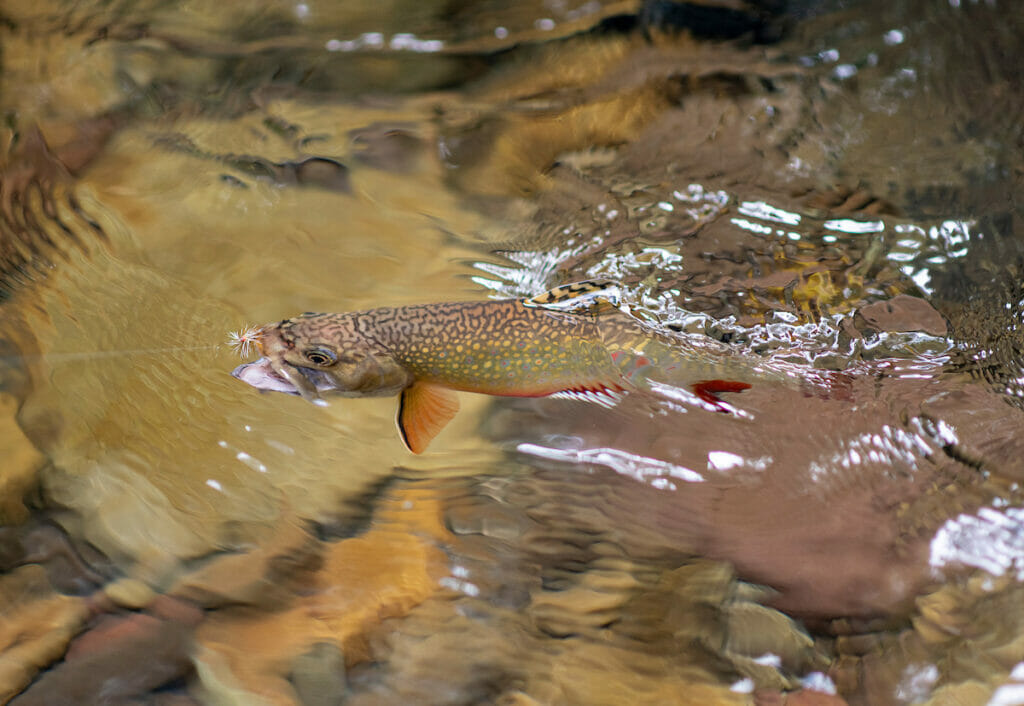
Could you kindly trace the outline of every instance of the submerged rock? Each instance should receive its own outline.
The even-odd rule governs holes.
[[[324,548],[295,518],[287,518],[276,525],[276,530],[270,538],[250,551],[215,555],[202,560],[202,565],[182,576],[169,590],[169,595],[194,602],[206,608],[220,608],[233,605],[246,605],[266,608],[277,607],[287,603],[297,591],[309,583],[322,566]]]
[[[36,481],[36,474],[45,462],[45,458],[25,436],[15,419],[18,403],[12,395],[0,394],[0,444],[5,450],[4,460],[0,468],[0,526],[22,523],[27,517],[28,512],[22,501],[25,494]]]
[[[135,612],[125,617],[107,617],[74,642],[63,662],[43,675],[27,690],[11,702],[15,706],[50,706],[54,704],[116,703],[143,696],[162,686],[183,678],[191,671],[191,642],[192,626]]]
[[[902,332],[911,331],[920,331],[933,336],[946,336],[948,328],[944,318],[924,299],[901,294],[887,300],[871,304],[860,308],[856,314],[864,328],[877,332],[882,331]]]
[[[85,599],[57,594],[51,586],[42,567],[28,564],[0,578],[0,603],[3,607],[3,614],[0,620],[0,701],[5,703],[18,693],[34,679],[38,671],[60,658],[70,640],[81,628],[89,613]],[[70,703],[75,702],[56,700],[34,702],[42,704]]]
[[[344,684],[343,667],[367,660],[367,634],[384,620],[401,616],[437,592],[445,572],[446,558],[436,543],[448,535],[440,523],[440,507],[427,496],[410,491],[388,499],[378,508],[376,525],[363,535],[323,546],[323,566],[301,586],[296,586],[296,596],[280,610],[269,611],[246,607],[225,607],[210,616],[198,630],[196,660],[200,683],[196,689],[211,699],[259,700],[268,704],[298,704],[299,694],[319,690],[318,685]],[[338,672],[330,672],[336,654],[345,658],[337,663]]]

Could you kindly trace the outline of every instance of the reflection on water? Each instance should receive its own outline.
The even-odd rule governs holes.
[[[1022,400],[1021,67],[1017,49],[1024,15],[1015,5],[979,2],[797,3],[649,2],[407,4],[283,3],[216,5],[10,3],[3,9],[0,136],[0,436],[6,462],[0,470],[0,703],[98,703],[693,703],[1018,703],[1024,677]],[[342,311],[440,301],[529,296],[582,279],[615,279],[619,306],[670,353],[636,362],[637,391],[609,408],[577,400],[462,397],[463,411],[422,457],[409,456],[394,434],[394,399],[333,400],[326,408],[238,383],[226,332],[308,311]],[[718,378],[752,384],[709,398],[692,384]]]

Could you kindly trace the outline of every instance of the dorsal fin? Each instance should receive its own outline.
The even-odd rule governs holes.
[[[432,440],[448,423],[455,415],[459,408],[459,400],[456,392],[442,386],[417,381],[402,391],[397,417],[397,422],[401,437],[411,452],[419,454],[423,452]]]
[[[542,308],[556,311],[597,313],[604,309],[611,308],[626,309],[622,299],[621,285],[613,280],[586,280],[559,286],[523,301],[523,305],[530,308]]]

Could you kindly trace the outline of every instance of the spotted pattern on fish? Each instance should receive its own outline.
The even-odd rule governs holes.
[[[589,385],[595,388],[619,389],[619,375],[593,321],[587,318],[528,308],[519,299],[499,302],[453,303],[373,310],[355,314],[356,330],[389,350],[417,379],[443,384],[454,389],[510,396],[538,396]]]

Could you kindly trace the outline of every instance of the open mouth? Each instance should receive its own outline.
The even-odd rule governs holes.
[[[231,372],[233,376],[260,390],[281,392],[298,395],[303,394],[295,385],[275,369],[268,358],[263,357],[256,361],[240,365]],[[300,374],[317,392],[332,391],[337,391],[337,385],[330,377],[321,371],[297,366],[288,365],[288,371]]]
[[[242,364],[235,368],[231,374],[235,377],[260,390],[267,391],[276,391],[291,394],[300,394],[295,386],[274,370],[268,358],[264,357],[254,362]]]
[[[350,387],[339,385],[339,381],[324,371],[282,362],[275,365],[268,357],[262,357],[256,361],[240,365],[231,372],[232,376],[261,391],[272,391],[302,396],[311,402],[322,406],[328,404],[320,397],[320,393],[328,392],[335,396],[356,397],[397,394],[410,382],[403,379],[397,383],[368,389],[354,385]]]

